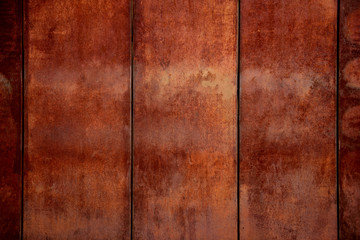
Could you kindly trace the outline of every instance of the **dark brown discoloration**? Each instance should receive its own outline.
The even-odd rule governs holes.
[[[360,2],[357,0],[345,0],[340,2],[340,39],[339,43],[340,49],[339,63],[340,75],[339,87],[340,99],[339,118],[340,134],[339,138],[340,144],[340,160],[339,158],[340,173],[339,177],[340,183],[340,239],[347,239],[351,240],[360,239]]]
[[[360,9],[347,9],[343,13],[347,14],[345,15],[341,15],[342,25],[343,29],[343,33],[341,34],[344,34],[346,39],[352,43],[355,44],[360,44],[360,25],[359,21],[360,17]],[[349,2],[349,0],[342,3],[342,6],[348,4],[352,2],[351,0]],[[354,1],[353,5],[357,5],[356,1]],[[346,11],[352,11],[350,12],[346,12]],[[349,8],[353,7],[349,6]],[[346,20],[345,21],[345,22],[342,21]]]
[[[240,148],[240,239],[336,239],[337,230],[336,223],[336,173],[335,150],[335,108],[336,36],[336,1],[320,0],[288,0],[282,1],[242,0],[241,5],[241,24],[240,28],[241,40],[241,62]]]
[[[21,69],[21,2],[16,0],[1,0],[0,3],[0,239],[4,240],[8,240],[18,239],[20,231],[21,199]]]
[[[26,45],[26,135],[24,228],[24,239],[129,239],[130,229],[129,158],[130,154],[129,129],[130,104],[129,99],[129,49],[130,43],[129,0],[115,1],[82,1],[62,0],[50,1],[28,0],[26,7],[26,20],[27,24]]]
[[[134,142],[135,146],[134,165],[134,239],[236,239],[237,224],[236,217],[236,32],[237,5],[235,0],[174,1],[170,0],[136,0],[134,29],[135,52],[134,73],[135,97]]]

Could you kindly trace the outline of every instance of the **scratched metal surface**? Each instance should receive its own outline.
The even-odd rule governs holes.
[[[26,5],[26,100],[26,134],[24,229],[24,239],[128,239],[130,235],[130,200],[129,127],[130,117],[129,72],[130,60],[129,49],[130,43],[129,0],[105,1],[100,0],[88,1],[57,0],[53,1],[27,0]]]
[[[336,181],[335,136],[336,97],[335,93],[336,65],[336,0],[272,0],[268,1],[256,0],[242,0],[240,13],[241,57],[240,142],[240,239],[336,239],[337,234],[336,217]]]
[[[0,239],[7,240],[18,239],[20,231],[21,195],[21,69],[21,6],[19,1],[15,0],[1,0],[0,3]]]
[[[168,0],[134,0],[134,49],[135,53],[134,68],[134,239],[237,239],[236,152],[236,46],[237,4],[235,0],[172,1]]]
[[[360,2],[357,0],[344,0],[340,2],[340,33],[339,50],[340,56],[339,61],[340,79],[339,83],[340,103],[339,113],[340,147],[340,206],[340,239],[360,239]]]

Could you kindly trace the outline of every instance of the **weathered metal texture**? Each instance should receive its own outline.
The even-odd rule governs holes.
[[[134,239],[237,239],[236,125],[236,64],[237,0],[227,0],[172,1],[167,0],[134,0],[134,50],[135,54],[134,65]]]
[[[335,135],[336,99],[336,16],[337,10],[336,1],[330,0],[242,0],[240,12],[240,33],[241,39],[240,48],[241,88],[240,111],[240,239],[337,239]]]
[[[24,239],[128,239],[130,235],[130,92],[130,49],[130,5],[128,0],[88,1],[58,0],[51,1],[27,0],[26,5],[26,78],[26,131],[25,148]]]
[[[360,1],[356,0],[342,0],[340,3],[340,27],[339,56],[339,68],[340,72],[339,87],[340,100],[339,117],[339,127],[340,133],[339,138],[340,146],[339,163],[340,169],[339,173],[340,187],[340,239],[360,239]]]
[[[21,54],[22,50],[21,41],[21,16],[21,2],[14,0],[1,0],[0,3],[0,239],[8,240],[18,239],[20,231],[21,201],[21,85],[22,67]]]

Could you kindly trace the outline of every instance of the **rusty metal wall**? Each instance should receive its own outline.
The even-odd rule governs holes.
[[[236,239],[237,233],[236,123],[236,85],[237,6],[237,0],[210,0],[188,1],[152,0],[134,0],[134,7],[134,228],[134,239]]]
[[[360,2],[356,0],[209,0],[187,1],[153,0],[100,0],[84,1],[56,0],[52,1],[24,0],[24,28],[22,28],[22,2],[15,0],[0,0],[0,239],[19,239],[23,222],[23,239],[241,239],[337,239],[338,230],[342,239],[360,239],[360,136],[359,132],[360,106]],[[22,106],[22,71],[24,67],[25,105]],[[336,170],[339,174],[339,202],[337,202]],[[22,134],[24,134],[24,166],[22,166]],[[338,170],[336,162],[336,140],[339,144]],[[23,132],[21,126],[23,109],[25,118]],[[336,83],[337,70],[339,74],[338,89]],[[24,29],[24,45],[22,49],[22,33]],[[22,68],[22,50],[25,62]],[[24,187],[21,177],[24,173]]]
[[[340,75],[339,90],[340,96],[339,119],[339,123],[340,136],[339,134],[340,148],[339,176],[340,184],[340,239],[360,239],[360,1],[356,0],[344,0],[340,2],[340,30],[339,53],[339,67]]]
[[[88,1],[57,0],[52,1],[28,0],[25,6],[26,15],[25,52],[26,85],[25,114],[25,145],[24,228],[24,239],[130,239],[130,194],[129,190],[130,178],[130,69],[130,4],[128,0],[114,1],[104,1],[100,0]]]
[[[21,197],[21,109],[22,63],[21,56],[22,50],[21,43],[22,31],[21,20],[22,14],[20,1],[16,0],[1,0],[0,3],[0,239],[5,240],[19,239],[20,229]]]
[[[241,36],[240,53],[240,81],[241,85],[240,104],[240,239],[336,239],[337,235],[336,170],[335,147],[336,105],[336,39],[337,8],[336,1],[328,0],[271,0],[267,1],[257,0],[242,0],[240,14],[240,32]]]

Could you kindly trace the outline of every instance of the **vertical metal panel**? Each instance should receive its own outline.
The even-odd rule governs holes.
[[[344,0],[340,2],[340,22],[339,61],[340,79],[339,83],[340,103],[339,113],[340,147],[340,163],[339,161],[340,171],[339,177],[340,183],[340,239],[360,239],[360,2],[356,0]]]
[[[21,57],[22,48],[21,41],[21,16],[21,2],[16,0],[1,0],[0,3],[0,239],[6,240],[9,239],[18,239],[20,231],[21,201],[21,74],[22,76]]]
[[[129,74],[130,62],[130,5],[128,0],[86,1],[58,0],[52,1],[26,0],[26,11],[26,120],[26,138],[24,228],[24,239],[128,239],[130,235],[130,152],[129,130],[130,114]]]
[[[336,23],[337,3],[332,0],[272,0],[268,1],[256,0],[242,0],[240,14],[241,55],[240,60],[241,65],[240,144],[240,239],[336,239],[337,234],[336,217],[336,180],[335,137],[336,97],[335,93],[336,59]]]
[[[227,0],[174,1],[166,0],[136,0],[134,7],[134,44],[135,48],[134,73],[134,239],[237,239],[236,152],[236,52],[237,0]]]

